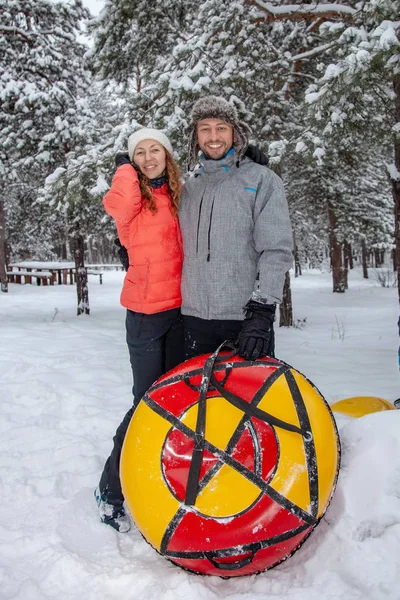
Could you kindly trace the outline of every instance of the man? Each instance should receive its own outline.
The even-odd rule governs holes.
[[[184,185],[179,212],[179,217],[184,243],[184,257],[182,283],[182,312],[184,320],[186,358],[213,351],[226,339],[238,342],[239,354],[248,360],[255,360],[264,355],[274,356],[274,322],[276,306],[281,300],[285,274],[292,264],[292,234],[287,204],[281,179],[271,170],[244,156],[248,145],[249,127],[239,120],[235,107],[221,97],[208,96],[198,100],[193,107],[190,124],[189,169],[193,169],[201,149],[200,166]]]

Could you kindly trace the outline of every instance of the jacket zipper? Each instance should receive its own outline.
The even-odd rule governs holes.
[[[198,218],[197,232],[196,249],[196,254],[198,254],[199,236],[200,221],[201,217],[202,205],[205,191],[203,193],[200,204]]]
[[[208,247],[207,262],[210,262],[210,254],[211,256],[210,247],[210,242],[211,230],[212,222],[213,210],[215,197],[214,195],[212,205],[211,207],[209,224],[208,233]]]

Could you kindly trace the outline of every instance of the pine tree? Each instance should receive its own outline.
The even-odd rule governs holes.
[[[55,3],[48,0],[17,0],[11,4],[4,0],[0,0],[1,18],[0,28],[2,35],[1,40],[0,65],[3,73],[0,83],[1,104],[0,109],[0,121],[1,125],[0,142],[3,171],[8,167],[7,175],[20,176],[19,169],[29,169],[34,164],[36,169],[60,161],[73,145],[75,136],[77,100],[84,95],[88,82],[82,59],[85,49],[76,39],[79,32],[79,23],[90,15],[83,7],[81,0],[75,0],[71,4]]]
[[[101,200],[109,186],[110,176],[114,169],[115,152],[122,149],[121,136],[125,143],[126,133],[123,103],[118,103],[116,96],[101,89],[94,82],[86,99],[80,103],[82,110],[77,112],[79,136],[74,150],[65,155],[63,165],[58,167],[46,180],[45,185],[40,191],[38,202],[45,207],[63,223],[65,228],[65,235],[69,241],[76,264],[77,273],[82,277],[82,289],[78,293],[78,314],[88,314],[86,272],[83,259],[86,244],[89,239],[102,241],[108,239],[111,247],[114,234],[114,227],[109,217],[105,216]]]
[[[395,227],[396,259],[400,300],[400,79],[400,72],[398,3],[393,0],[366,0],[359,8],[351,27],[347,27],[343,24],[341,28],[326,22],[323,29],[327,38],[335,43],[336,51],[334,59],[325,69],[317,81],[309,88],[306,98],[310,106],[309,113],[311,125],[307,141],[318,159],[325,161],[336,152],[338,140],[351,137],[353,141],[362,137],[375,144],[384,159],[387,145],[393,139],[393,162],[387,165],[387,172],[391,185],[395,208]]]
[[[67,155],[78,147],[82,138],[80,128],[81,114],[84,109],[83,98],[89,83],[83,60],[85,48],[77,39],[82,21],[90,16],[80,0],[75,0],[69,4],[55,3],[49,0],[17,0],[12,3],[0,0],[1,18],[0,64],[3,74],[0,83],[0,177],[3,187],[9,191],[6,197],[6,204],[18,197],[20,204],[20,219],[24,212],[26,198],[31,198],[47,176],[58,165],[63,164]],[[85,309],[88,313],[87,288],[82,278],[77,285],[79,305],[79,295],[85,295]],[[29,217],[33,221],[34,216],[31,209]]]

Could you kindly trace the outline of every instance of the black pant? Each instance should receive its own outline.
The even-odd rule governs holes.
[[[149,315],[128,310],[126,318],[126,335],[134,381],[133,388],[133,405],[126,414],[118,428],[113,439],[114,445],[110,456],[106,461],[99,485],[100,493],[111,504],[120,504],[123,500],[119,472],[120,455],[125,435],[135,408],[146,391],[160,376],[180,363],[184,360],[183,349],[183,325],[179,308]]]
[[[183,325],[179,308],[148,315],[127,310],[126,321],[126,339],[129,351],[131,367],[134,381],[132,391],[134,398],[134,406],[135,408],[146,391],[160,376],[174,367],[184,360],[183,349]]]
[[[244,322],[240,320],[206,320],[191,316],[183,315],[184,341],[184,347],[185,359],[191,358],[201,354],[214,352],[218,346],[227,340],[235,342]]]

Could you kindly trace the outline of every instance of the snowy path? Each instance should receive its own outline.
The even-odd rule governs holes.
[[[168,563],[147,545],[135,529],[122,536],[99,522],[92,496],[115,429],[130,404],[131,373],[124,337],[124,312],[118,301],[123,273],[105,273],[103,286],[93,282],[90,287],[92,317],[75,317],[75,288],[67,286],[43,287],[11,285],[9,294],[0,295],[0,480],[2,495],[0,514],[0,598],[6,600],[95,600],[134,599],[147,600],[206,599],[251,600],[270,598],[277,600],[400,600],[400,412],[379,413],[360,420],[340,419],[343,457],[338,489],[327,515],[303,547],[288,562],[260,576],[227,580],[191,575]],[[396,330],[397,312],[396,290],[379,288],[373,281],[364,281],[352,273],[351,289],[343,296],[331,293],[330,275],[310,273],[292,282],[296,319],[307,319],[304,329],[278,330],[277,355],[308,376],[330,402],[353,395],[377,395],[392,401],[400,396],[399,375],[396,362],[398,339]]]

